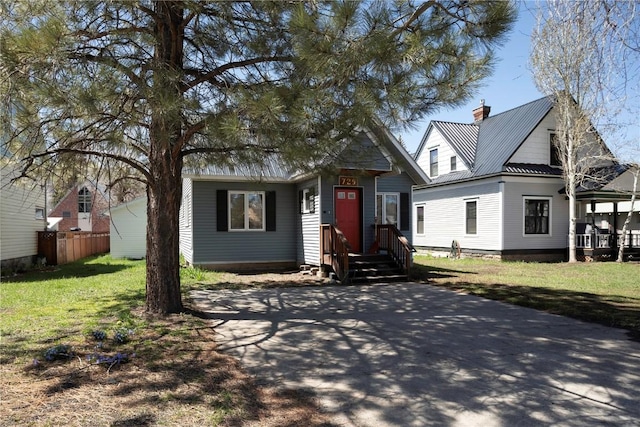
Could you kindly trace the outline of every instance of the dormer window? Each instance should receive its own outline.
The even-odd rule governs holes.
[[[562,166],[561,155],[559,150],[557,146],[557,133],[549,133],[549,140],[550,160],[549,164],[552,166]]]

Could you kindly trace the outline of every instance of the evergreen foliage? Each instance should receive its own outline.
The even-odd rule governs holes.
[[[290,1],[231,2],[179,1],[38,1],[1,2],[3,21],[0,43],[2,77],[4,145],[29,175],[44,171],[48,163],[63,167],[79,155],[97,162],[113,184],[127,178],[145,183],[149,201],[147,309],[154,312],[172,312],[180,309],[177,241],[182,167],[211,163],[262,162],[268,155],[276,155],[292,168],[309,169],[319,167],[311,159],[324,159],[358,127],[381,123],[390,127],[406,126],[442,107],[462,105],[493,68],[492,47],[501,41],[516,16],[513,3],[502,1]],[[159,235],[173,233],[173,239]]]

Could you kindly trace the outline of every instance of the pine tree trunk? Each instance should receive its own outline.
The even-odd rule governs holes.
[[[164,314],[180,312],[182,307],[179,272],[179,210],[181,202],[182,188],[181,176],[183,163],[181,154],[182,134],[182,123],[181,108],[182,104],[181,75],[183,68],[183,10],[179,2],[160,1],[155,3],[156,13],[156,26],[155,30],[156,42],[153,88],[154,96],[149,103],[152,112],[149,133],[149,180],[147,188],[147,248],[146,311],[153,313]]]
[[[152,168],[153,185],[149,185],[147,191],[147,251],[146,284],[146,311],[151,313],[164,314],[181,312],[182,307],[179,272],[179,212],[182,189],[180,172],[182,165],[180,159],[172,159],[167,155],[159,155],[160,159],[154,159]]]

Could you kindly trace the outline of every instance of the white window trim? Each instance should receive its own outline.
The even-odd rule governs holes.
[[[552,219],[553,215],[553,198],[548,196],[523,196],[522,209],[522,233],[523,237],[527,238],[531,238],[552,237],[553,221]],[[526,204],[527,200],[547,200],[549,203],[549,222],[548,227],[549,229],[547,234],[526,234]]]
[[[312,212],[310,208],[310,204],[309,201],[308,196],[312,188],[306,188],[302,190],[302,204],[303,202],[302,213],[304,214],[308,214]],[[315,204],[315,199],[314,202]]]
[[[228,213],[228,232],[262,232],[266,231],[266,193],[262,191],[234,190],[229,190],[227,195]],[[249,202],[248,194],[260,194],[262,197],[262,223],[261,228],[249,229],[249,218],[247,214]],[[232,228],[231,224],[232,220],[231,205],[232,207],[231,198],[234,194],[244,194],[244,229]]]
[[[415,212],[414,219],[414,228],[416,236],[425,236],[426,234],[426,203],[418,203],[414,204],[414,214]],[[419,206],[423,208],[423,231],[422,233],[418,233],[418,210]]]
[[[439,150],[439,146],[436,146],[429,149],[429,177],[435,177],[439,176],[440,172],[439,163],[439,157],[440,155]],[[432,163],[431,158],[431,153],[436,150],[436,159],[435,163]],[[432,165],[435,164],[436,166],[436,174],[431,175],[432,171]]]
[[[549,157],[548,164],[551,166],[558,167],[562,167],[561,161],[560,160],[560,164],[553,164],[551,160],[552,160],[552,152],[553,148],[552,143],[552,135],[555,135],[557,139],[558,138],[557,131],[555,130],[548,130],[547,141],[548,141],[549,153]]]
[[[35,209],[35,219],[38,220],[44,220],[45,216],[44,214],[45,209],[42,207],[36,206]]]
[[[400,192],[376,192],[375,208],[376,216],[378,212],[378,197],[376,196],[381,196],[383,201],[382,206],[382,218],[378,218],[378,224],[388,224],[382,220],[386,217],[386,205],[384,202],[385,196],[389,195],[396,196],[397,203],[396,222],[395,226],[399,226],[400,216]]]
[[[465,237],[469,237],[471,238],[478,237],[479,233],[479,217],[478,213],[479,211],[479,198],[470,198],[468,199],[463,199],[464,203],[464,233]],[[467,233],[467,203],[474,202],[476,203],[476,234],[471,234]]]

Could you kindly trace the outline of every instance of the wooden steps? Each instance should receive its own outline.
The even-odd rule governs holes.
[[[403,273],[401,269],[396,263],[391,256],[384,254],[349,254],[349,265],[348,282],[353,283],[391,282],[400,281],[408,281],[407,275]]]

